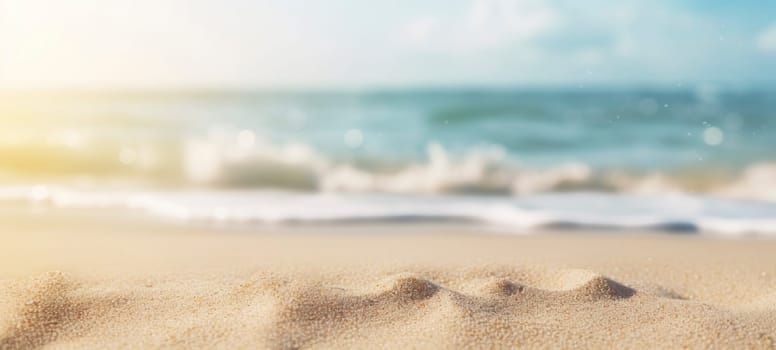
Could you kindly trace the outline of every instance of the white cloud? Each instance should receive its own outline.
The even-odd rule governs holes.
[[[472,5],[467,23],[467,28],[474,41],[480,44],[493,45],[526,42],[550,31],[556,27],[560,20],[560,16],[555,9],[549,6],[546,1],[526,0],[475,0]]]
[[[432,17],[424,17],[415,20],[406,25],[403,33],[407,40],[413,43],[422,44],[426,43],[431,38],[435,31],[439,26],[439,19]]]
[[[776,54],[776,23],[772,24],[762,32],[758,35],[755,41],[757,48],[763,52]]]
[[[429,49],[460,52],[468,52],[484,49],[496,49],[506,46],[524,45],[556,28],[560,21],[560,14],[546,2],[534,0],[472,0],[463,16],[453,17],[423,17],[417,18],[405,24],[401,32],[405,41],[414,44],[420,44]]]
[[[745,27],[721,21],[670,2],[657,2],[649,0],[593,0],[582,2],[570,0],[464,0],[456,3],[458,7],[447,12],[435,12],[433,21],[423,16],[399,29],[416,34],[414,38],[423,38],[395,50],[408,62],[417,62],[416,76],[442,79],[453,75],[458,80],[536,82],[616,81],[663,82],[671,83],[684,80],[742,80],[758,74],[755,65],[745,65],[740,62],[754,62],[751,53],[736,49],[742,39],[752,37]],[[776,44],[767,35],[758,45],[764,50]]]

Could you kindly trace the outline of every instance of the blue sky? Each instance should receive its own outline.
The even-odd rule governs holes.
[[[0,85],[10,87],[291,87],[339,86],[350,87],[441,85],[513,85],[662,84],[722,82],[737,84],[770,83],[776,75],[776,1],[548,0],[395,0],[389,1],[323,0],[132,0],[3,0],[0,4]]]

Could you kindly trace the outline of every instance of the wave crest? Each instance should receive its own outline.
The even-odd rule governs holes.
[[[189,141],[185,153],[186,175],[189,182],[226,187],[274,188],[335,193],[371,193],[430,194],[452,193],[463,194],[493,194],[517,196],[548,192],[589,191],[626,193],[645,195],[696,192],[726,197],[776,200],[776,163],[758,163],[744,169],[739,176],[708,180],[697,174],[686,175],[664,172],[635,173],[622,170],[596,169],[587,164],[576,162],[563,163],[543,168],[524,167],[498,145],[483,145],[459,154],[452,154],[440,144],[433,142],[428,144],[425,161],[406,163],[391,171],[381,170],[379,166],[372,168],[357,165],[352,162],[334,160],[306,144],[296,143],[280,144],[258,141],[246,148],[236,144],[220,143],[209,141]]]
[[[545,167],[530,167],[518,161],[520,155],[510,154],[500,145],[482,145],[460,153],[453,153],[437,142],[428,143],[424,160],[397,163],[378,158],[355,160],[335,157],[303,142],[272,143],[247,130],[238,131],[163,143],[147,143],[133,148],[118,144],[83,145],[76,149],[58,150],[54,147],[19,144],[2,150],[1,154],[9,155],[0,167],[6,183],[52,182],[63,183],[51,178],[42,179],[35,174],[64,174],[90,179],[87,183],[101,184],[127,180],[141,184],[225,188],[278,189],[311,192],[342,193],[457,194],[492,194],[506,196],[522,196],[536,193],[582,191],[648,194],[698,193],[726,197],[776,201],[776,163],[751,164],[735,175],[710,178],[698,170],[692,174],[669,171],[640,172],[624,169],[603,169],[579,162],[560,163]]]

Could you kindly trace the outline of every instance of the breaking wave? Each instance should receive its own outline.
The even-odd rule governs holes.
[[[222,189],[272,189],[308,192],[339,193],[452,194],[519,196],[542,193],[584,191],[646,195],[689,193],[734,198],[776,201],[776,163],[755,163],[739,171],[723,171],[698,169],[688,172],[667,170],[646,172],[623,169],[595,168],[582,162],[566,162],[543,167],[522,165],[517,157],[498,145],[484,145],[454,154],[438,143],[427,144],[425,159],[402,161],[376,158],[358,159],[330,156],[304,143],[271,143],[251,133],[232,138],[193,138],[162,144],[145,144],[141,147],[129,148],[116,145],[96,145],[74,152],[37,145],[17,145],[12,151],[0,149],[0,153],[6,153],[0,171],[5,183],[20,183],[20,178],[44,183],[87,184],[138,184],[142,187],[160,188],[175,187]],[[36,173],[70,175],[69,180],[36,177]],[[13,160],[28,159],[30,164]],[[79,170],[67,172],[66,166]]]
[[[239,145],[198,141],[187,143],[184,154],[185,176],[191,183],[227,188],[247,187],[313,191],[329,193],[461,194],[485,194],[515,196],[549,192],[593,191],[649,195],[679,193],[699,193],[716,196],[770,200],[776,200],[776,163],[761,163],[753,164],[739,172],[710,177],[701,168],[691,172],[663,171],[640,172],[621,169],[597,169],[582,162],[566,162],[544,167],[533,167],[521,164],[518,157],[509,154],[504,148],[497,145],[484,145],[454,154],[438,143],[429,143],[426,148],[426,158],[418,161],[392,162],[373,159],[367,161],[333,159],[303,143],[274,144],[256,140],[248,149]]]

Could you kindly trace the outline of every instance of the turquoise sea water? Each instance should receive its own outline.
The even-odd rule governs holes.
[[[9,200],[44,201],[56,205],[137,207],[162,216],[250,222],[408,218],[482,221],[524,227],[553,224],[575,225],[684,227],[693,230],[749,232],[776,232],[776,107],[776,92],[769,90],[722,90],[704,86],[692,89],[530,90],[428,90],[349,92],[232,92],[57,94],[5,94],[0,97],[0,197]],[[273,210],[272,197],[285,204],[286,210]]]

